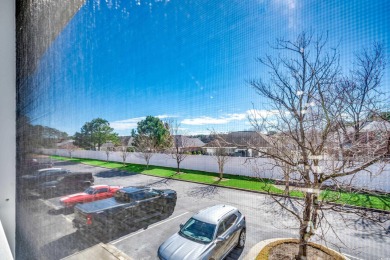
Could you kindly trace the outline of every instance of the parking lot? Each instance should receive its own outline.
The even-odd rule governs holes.
[[[95,184],[119,185],[124,186],[146,185],[162,189],[167,188],[176,190],[178,197],[174,213],[169,217],[125,232],[103,242],[112,244],[134,259],[157,259],[157,249],[166,239],[179,230],[179,225],[187,220],[199,210],[217,204],[228,204],[236,207],[246,216],[247,226],[247,237],[246,244],[243,250],[235,249],[226,259],[242,259],[255,244],[266,239],[282,237],[297,237],[297,224],[294,220],[278,212],[272,200],[267,196],[255,193],[222,188],[137,174],[131,174],[119,171],[68,162],[57,162],[55,167],[62,167],[74,171],[88,171],[93,172],[95,179]],[[21,210],[24,211],[19,220],[25,224],[23,231],[31,241],[31,246],[37,249],[34,257],[38,259],[58,259],[72,254],[99,243],[102,239],[93,237],[85,237],[78,234],[72,225],[73,215],[72,211],[64,211],[59,204],[59,198],[44,199],[36,197],[22,202]],[[337,216],[330,214],[328,218],[336,222],[335,229],[346,244],[341,250],[352,259],[383,259],[390,255],[390,249],[388,245],[390,238],[388,234],[374,227],[357,230],[353,228],[346,228],[338,222]],[[370,244],[369,249],[362,250],[362,241]],[[328,239],[335,242],[333,235],[329,233]],[[332,248],[337,249],[335,245],[329,244]],[[351,224],[355,221],[351,218]]]

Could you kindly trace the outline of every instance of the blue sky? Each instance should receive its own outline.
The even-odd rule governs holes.
[[[86,122],[98,117],[106,118],[120,135],[129,135],[132,128],[147,115],[175,118],[180,124],[185,134],[209,133],[209,129],[226,132],[251,128],[246,117],[253,104],[257,110],[267,110],[266,104],[246,82],[251,79],[258,79],[267,75],[267,70],[255,60],[270,52],[269,43],[274,42],[276,38],[295,39],[302,30],[311,30],[316,33],[329,33],[329,46],[339,46],[343,71],[347,72],[351,67],[354,53],[376,41],[384,44],[386,58],[390,58],[390,14],[390,4],[387,0],[375,1],[355,1],[239,0],[193,0],[149,0],[97,1],[87,0],[85,4],[73,18],[52,44],[41,59],[39,67],[30,80],[36,87],[34,98],[36,102],[29,115],[33,123],[54,127],[73,135]],[[390,82],[390,73],[385,73],[383,84],[388,91]]]

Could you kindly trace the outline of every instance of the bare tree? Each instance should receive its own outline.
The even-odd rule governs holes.
[[[154,153],[158,151],[155,149],[153,149],[155,143],[153,139],[148,136],[144,135],[138,135],[137,138],[136,149],[137,153],[135,153],[136,156],[145,160],[146,164],[146,168],[150,167],[149,166],[150,161],[154,154]]]
[[[123,166],[126,166],[126,161],[129,151],[128,153],[127,146],[123,146],[120,148],[122,160],[123,164]]]
[[[111,147],[107,147],[105,151],[106,157],[106,161],[108,162],[109,161],[109,157],[112,151],[112,148]]]
[[[74,142],[67,142],[65,146],[70,158],[72,158],[73,152],[78,148],[77,146],[72,143]]]
[[[222,147],[217,147],[216,150],[214,157],[218,164],[219,175],[219,179],[222,180],[223,178],[224,171],[224,167],[231,157],[228,153],[227,149]]]
[[[355,148],[362,145],[366,146],[367,142],[362,142],[362,137],[364,140],[364,129],[368,123],[377,117],[381,117],[383,108],[382,104],[388,104],[385,101],[386,95],[381,90],[380,86],[384,71],[385,65],[383,49],[382,45],[375,43],[372,49],[365,49],[360,53],[356,54],[356,61],[350,76],[345,78],[340,82],[337,90],[342,94],[341,101],[344,102],[344,113],[347,120],[339,120],[339,125],[342,130],[343,138]],[[339,148],[343,150],[342,154],[349,153],[342,147]],[[359,147],[361,150],[366,147]],[[374,147],[374,150],[378,148]]]
[[[173,158],[176,162],[177,168],[176,173],[179,174],[180,172],[180,163],[185,160],[188,155],[189,154],[186,154],[184,149],[189,143],[190,142],[188,138],[181,133],[180,128],[180,124],[176,121],[178,120],[172,120],[168,121],[171,137],[173,138],[173,148],[171,152],[172,159]]]
[[[214,140],[209,143],[208,145],[215,149],[215,151],[212,155],[212,156],[217,163],[218,165],[219,180],[223,180],[224,168],[227,162],[231,159],[231,154],[229,153],[229,149],[228,147],[232,145],[226,141],[222,134],[215,132],[217,131],[212,131],[211,136],[212,134]]]
[[[307,246],[310,239],[321,225],[322,220],[326,220],[323,209],[341,209],[325,202],[336,201],[337,197],[320,200],[319,194],[326,184],[332,183],[336,189],[351,189],[355,175],[367,172],[380,173],[382,167],[378,167],[384,155],[390,151],[385,150],[388,134],[384,133],[385,138],[362,138],[361,132],[371,113],[375,111],[381,77],[384,67],[382,48],[375,44],[374,52],[365,51],[357,57],[358,62],[350,78],[342,80],[337,49],[327,48],[327,37],[317,36],[303,32],[295,41],[277,40],[274,49],[280,52],[277,58],[268,55],[257,60],[269,69],[269,78],[249,81],[251,85],[259,95],[266,99],[269,106],[269,113],[265,116],[254,111],[249,120],[258,131],[275,132],[269,139],[271,149],[259,150],[260,154],[269,158],[267,162],[273,170],[278,170],[284,175],[287,186],[291,181],[300,185],[304,196],[303,201],[295,201],[302,206],[292,209],[289,203],[284,203],[274,197],[276,203],[299,221],[299,252],[295,259],[307,259]],[[352,166],[339,158],[347,158],[355,161]],[[370,146],[370,156],[359,156]]]

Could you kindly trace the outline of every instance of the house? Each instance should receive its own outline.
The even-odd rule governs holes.
[[[114,142],[113,144],[110,140],[109,142],[103,143],[100,148],[101,151],[114,151],[115,149],[115,147]]]
[[[59,149],[64,149],[75,148],[74,141],[75,140],[70,139],[68,140],[63,140],[60,142],[56,144],[56,148]]]
[[[353,126],[350,126],[344,129],[336,130],[327,146],[329,152],[339,158],[362,156],[382,156],[380,155],[389,156],[390,154],[390,122],[383,120],[375,120],[366,122],[359,127],[358,136]]]
[[[131,136],[121,136],[119,137],[120,139],[120,146],[122,147],[126,147],[127,149],[127,151],[134,151],[135,149],[133,142],[134,144],[134,138]]]
[[[203,142],[198,138],[194,138],[182,135],[174,135],[173,137],[172,135],[174,142],[174,148],[177,147],[179,148],[180,152],[193,152],[202,151],[202,147],[206,144]]]
[[[203,146],[203,149],[206,154],[212,155],[216,154],[217,150],[223,148],[226,154],[233,156],[244,157],[255,157],[261,155],[261,151],[265,151],[271,148],[271,144],[267,141],[268,137],[263,134],[255,131],[238,131],[225,134],[220,134],[212,141]]]
[[[390,122],[382,120],[378,120],[365,123],[358,133],[360,133],[358,143],[361,155],[370,155],[374,156],[379,155],[390,155],[389,150],[390,152]],[[349,137],[347,141],[351,146],[353,145],[351,141],[354,133],[353,129],[354,128],[350,127],[346,130]]]
[[[119,136],[120,145],[116,145],[110,141],[107,142],[102,144],[100,150],[103,151],[108,151],[106,150],[115,151],[119,151],[123,148],[121,147],[126,147],[128,151],[130,150],[134,150],[133,139],[133,137],[129,136]]]

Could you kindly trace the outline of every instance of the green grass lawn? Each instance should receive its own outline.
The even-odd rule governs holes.
[[[217,173],[207,172],[194,170],[182,169],[180,174],[176,174],[176,168],[163,167],[150,165],[148,169],[145,165],[126,163],[125,167],[122,163],[114,162],[108,162],[94,159],[70,158],[58,156],[51,156],[53,159],[67,161],[72,161],[89,165],[121,170],[133,173],[137,173],[167,178],[221,186],[226,187],[238,188],[246,190],[264,192],[275,194],[283,194],[284,191],[274,186],[272,181],[236,175],[224,174],[223,179],[219,180]],[[377,195],[358,194],[356,193],[330,191],[325,191],[321,192],[320,197],[324,201],[357,206],[386,210],[390,211],[390,195],[385,195],[381,196]],[[303,192],[294,190],[290,192],[290,196],[302,198],[304,196]]]
[[[334,202],[342,204],[352,205],[357,206],[369,208],[373,208],[385,210],[390,210],[390,195],[373,195],[367,194],[353,193],[341,191],[332,191],[326,190],[321,193],[321,199],[328,202]]]

